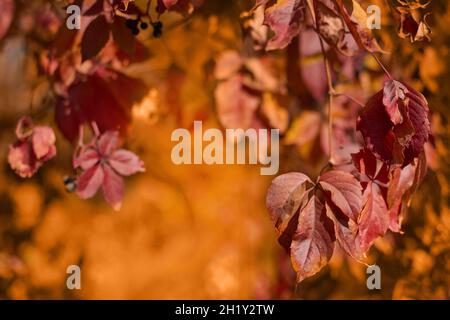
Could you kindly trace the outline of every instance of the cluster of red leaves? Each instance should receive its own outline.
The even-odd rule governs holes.
[[[75,150],[76,159],[73,164],[79,174],[75,181],[77,194],[84,199],[92,197],[102,186],[105,198],[115,209],[119,209],[123,195],[123,182],[121,176],[127,176],[143,171],[143,164],[136,155],[128,151],[118,150],[119,136],[125,137],[131,118],[131,107],[145,96],[149,89],[143,80],[132,78],[120,71],[122,67],[145,60],[149,57],[149,52],[127,25],[128,19],[151,20],[150,13],[142,11],[132,0],[97,0],[93,2],[76,0],[68,2],[78,5],[82,10],[81,30],[69,30],[64,22],[66,18],[47,8],[51,23],[45,23],[45,33],[50,39],[40,53],[40,64],[52,87],[52,93],[56,98],[55,121],[65,138],[74,143],[85,125],[94,125],[96,129],[94,141]],[[32,177],[42,165],[56,153],[55,136],[50,127],[32,127],[31,121],[22,119],[19,123],[17,133],[18,142],[11,146],[8,159],[11,166],[21,177]],[[159,0],[156,9],[158,16],[168,10],[186,13],[192,9],[191,1],[177,0]],[[14,13],[14,0],[0,2],[2,18],[0,24],[0,39],[7,33]],[[24,134],[25,123],[31,127]],[[87,155],[92,157],[88,162],[84,161]],[[37,18],[41,19],[40,12],[36,12]]]
[[[356,128],[364,138],[360,151],[351,155],[351,163],[333,162],[334,168],[321,174],[315,182],[302,173],[287,173],[276,178],[269,189],[267,197],[267,205],[272,221],[277,229],[280,243],[289,253],[299,282],[313,275],[326,265],[333,254],[335,241],[350,256],[361,262],[375,240],[389,231],[401,232],[401,211],[424,177],[426,170],[426,162],[424,154],[424,144],[429,140],[430,130],[428,105],[424,96],[405,83],[391,79],[384,83],[383,89],[370,98],[362,110],[357,120]],[[275,35],[267,41],[266,50],[285,48],[300,33],[302,28],[311,27],[327,45],[342,54],[352,56],[360,49],[371,53],[383,52],[367,26],[367,15],[357,1],[291,0],[272,2],[261,0],[256,4],[266,6],[264,23],[272,29]]]
[[[313,275],[326,265],[333,253],[335,239],[346,253],[358,260],[362,260],[366,253],[377,237],[382,236],[388,231],[401,232],[401,209],[425,176],[426,163],[422,148],[429,135],[428,106],[425,98],[413,89],[391,79],[385,84],[384,89],[372,97],[362,111],[357,127],[362,133],[366,142],[364,148],[352,156],[352,165],[341,166],[320,175],[315,183],[303,173],[289,173],[275,178],[268,192],[267,204],[272,220],[279,234],[279,242],[289,253],[299,281]]]

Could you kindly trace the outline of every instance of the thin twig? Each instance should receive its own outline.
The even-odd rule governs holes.
[[[328,114],[328,125],[329,153],[329,157],[331,163],[333,159],[333,150],[332,133],[333,119],[332,114],[333,96],[335,95],[335,91],[332,82],[331,72],[328,58],[327,58],[322,38],[319,35],[319,38],[321,49],[323,55],[326,72],[327,81],[328,85],[329,92],[328,93],[329,97]]]
[[[318,36],[324,61],[329,92],[328,93],[329,98],[328,113],[328,133],[329,147],[328,145],[329,151],[329,162],[332,163],[333,161],[333,157],[332,130],[333,120],[332,115],[332,111],[333,97],[335,93],[334,87],[333,87],[330,67],[328,59],[326,55],[324,44],[319,32],[317,32],[317,36]],[[316,30],[318,30],[317,20],[314,9],[314,5],[312,1],[307,1],[308,8],[315,26]]]
[[[341,93],[335,92],[332,94],[336,97],[340,97],[341,96],[345,97],[361,107],[364,107],[364,104],[358,100],[345,93]]]
[[[374,53],[371,52],[371,54],[374,58],[378,64],[383,70],[385,73],[389,78],[391,80],[393,79],[390,74],[385,67]]]

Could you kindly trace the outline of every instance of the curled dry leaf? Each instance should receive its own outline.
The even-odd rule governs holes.
[[[264,24],[268,25],[275,34],[267,43],[266,50],[282,49],[286,47],[294,37],[298,35],[305,17],[306,1],[304,0],[278,0],[276,3],[266,9]]]
[[[348,28],[354,39],[361,49],[366,50],[371,53],[378,52],[383,52],[376,39],[374,38],[371,30],[368,26],[367,20],[368,18],[367,13],[356,0],[350,0],[351,5],[347,6],[345,4],[346,1],[342,0],[336,0],[339,10]]]
[[[44,163],[52,158],[56,155],[56,148],[55,146],[56,138],[52,128],[48,126],[34,126],[30,118],[24,117],[19,120],[16,129],[16,133],[17,141],[13,144],[9,146],[8,161],[12,169],[22,178],[28,178],[33,176]]]
[[[411,7],[398,7],[396,8],[400,15],[400,24],[398,32],[399,36],[404,39],[409,37],[411,42],[422,41],[426,40],[431,41],[431,29],[426,20],[429,13],[422,15],[417,8]]]

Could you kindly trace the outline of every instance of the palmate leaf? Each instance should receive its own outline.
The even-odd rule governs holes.
[[[358,119],[357,128],[362,134],[364,138],[366,146],[382,160],[394,164],[400,164],[405,166],[412,162],[423,150],[423,146],[428,140],[430,133],[430,126],[428,118],[429,109],[428,104],[423,95],[405,83],[393,80],[385,82],[384,87],[369,100],[363,109]]]
[[[350,255],[358,260],[362,259],[362,253],[358,236],[357,222],[362,200],[361,187],[356,179],[351,174],[341,171],[333,170],[326,173],[319,178],[317,184],[313,184],[307,176],[301,173],[290,173],[279,176],[272,183],[268,192],[266,204],[273,222],[278,232],[280,243],[290,255],[293,266],[297,273],[297,280],[300,281],[313,275],[326,265],[332,255],[334,248],[334,241],[337,240],[341,247]]]
[[[275,179],[269,189],[267,197],[267,207],[270,213],[271,218],[279,234],[279,242],[286,250],[290,254],[292,263],[297,273],[297,279],[299,282],[308,277],[312,276],[327,264],[333,253],[335,237],[331,220],[326,216],[325,207],[321,200],[314,195],[311,180],[305,175],[301,173],[290,173],[280,176]]]

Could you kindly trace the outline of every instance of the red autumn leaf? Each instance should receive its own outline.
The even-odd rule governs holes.
[[[306,1],[304,0],[278,0],[276,3],[266,9],[264,24],[269,26],[275,34],[267,43],[266,50],[282,49],[286,47],[294,37],[298,35],[305,17]]]
[[[85,11],[83,15],[88,16],[93,16],[98,15],[102,13],[104,9],[104,0],[96,0],[94,4],[87,10]]]
[[[238,74],[220,83],[217,87],[215,93],[215,97],[219,119],[223,126],[227,128],[240,128],[247,129],[251,127],[254,122],[256,116],[255,113],[261,102],[261,98],[259,96],[252,93],[245,87],[243,76]]]
[[[113,39],[119,48],[130,56],[134,56],[136,49],[136,44],[137,42],[134,36],[126,26],[126,19],[120,16],[116,16],[112,25],[111,26]]]
[[[311,180],[305,175],[301,173],[289,173],[280,176],[274,179],[268,191],[266,201],[266,206],[269,211],[271,219],[279,235],[278,241],[285,249],[289,253],[293,234],[297,228],[299,215],[298,210],[305,205],[308,200],[309,191],[311,190],[312,184]]]
[[[318,101],[322,101],[325,99],[328,85],[327,82],[325,66],[322,59],[316,57],[321,54],[321,48],[319,36],[316,32],[311,29],[304,29],[299,36],[299,51],[302,61],[300,69],[304,84],[313,97]]]
[[[103,72],[99,71],[91,75],[83,81],[74,84],[68,88],[68,100],[61,99],[56,108],[55,117],[57,125],[66,138],[71,141],[75,140],[78,134],[80,125],[86,122],[96,122],[101,132],[109,130],[119,130],[122,135],[126,134],[127,127],[131,119],[130,112],[132,105],[138,102],[145,96],[148,91],[147,86],[140,80],[131,78],[121,73],[108,70]]]
[[[362,188],[358,180],[352,175],[346,172],[336,170],[332,170],[321,175],[319,179],[319,183],[327,195],[327,199],[331,202],[348,218],[356,222],[362,207]]]
[[[387,203],[389,211],[390,221],[389,225],[389,229],[394,232],[400,232],[401,228],[401,217],[400,215],[403,202],[408,200],[405,194],[413,185],[415,172],[414,168],[411,164],[403,168],[402,169],[399,165],[392,169],[391,173],[390,182],[387,193]]]
[[[74,160],[74,167],[84,170],[77,181],[77,186],[76,193],[83,199],[87,199],[93,197],[101,187],[106,201],[116,210],[120,210],[124,192],[123,179],[121,176],[127,176],[146,171],[143,162],[133,153],[123,149],[119,149],[119,133],[116,131],[107,131],[99,137],[95,137],[90,143],[82,147],[79,153]]]
[[[326,201],[326,213],[327,215],[333,223],[335,235],[335,237],[338,242],[340,247],[350,256],[358,260],[363,260],[363,254],[361,251],[360,240],[358,234],[358,227],[357,222],[347,218],[345,216],[335,204],[331,201]]]
[[[0,40],[6,35],[13,20],[15,8],[15,5],[14,0],[4,0],[0,1]]]
[[[346,6],[343,0],[336,0],[337,5],[340,12],[348,28],[354,39],[361,49],[366,50],[370,52],[383,52],[375,38],[373,36],[371,30],[368,26],[367,21],[367,13],[356,0],[351,0],[351,6]]]
[[[401,82],[394,80],[390,80],[385,83],[383,90],[383,103],[392,123],[396,125],[403,122],[403,118],[400,111],[399,107],[399,103],[405,100],[405,94],[407,90],[405,86]]]
[[[305,207],[300,210],[297,229],[293,235],[290,249],[291,253],[291,260],[294,268],[297,273],[297,281],[299,282],[306,278],[314,275],[328,263],[334,251],[334,236],[332,227],[332,223],[326,215],[324,206],[316,196],[312,196],[309,200]]]
[[[358,233],[360,240],[361,249],[363,253],[368,250],[377,237],[383,236],[387,231],[390,224],[390,216],[384,198],[378,185],[371,180],[367,185],[363,195],[363,200],[364,204],[358,223]]]
[[[16,129],[17,142],[9,146],[8,161],[12,169],[21,177],[26,178],[33,176],[44,163],[52,158],[56,155],[56,149],[55,145],[56,139],[54,132],[49,126],[33,126],[32,120],[24,116],[18,123]]]
[[[286,228],[288,222],[292,215],[296,212],[307,197],[307,193],[308,187],[307,182],[312,183],[308,176],[301,173],[289,173],[277,177],[272,182],[267,194],[266,203],[266,207],[268,208],[272,221],[279,232],[282,233]]]
[[[428,118],[429,111],[427,102],[423,95],[404,83],[394,84],[391,79],[385,83],[384,89],[375,94],[367,103],[359,116],[357,124],[357,130],[361,131],[365,141],[366,147],[373,152],[381,159],[390,163],[407,165],[422,152],[425,142],[427,142],[430,132],[430,126]],[[392,120],[399,122],[396,125]],[[393,90],[389,88],[398,88]]]
[[[110,38],[111,28],[104,15],[100,15],[92,21],[88,26],[84,32],[81,44],[82,60],[84,61],[92,58],[96,56],[105,46]]]
[[[333,252],[335,239],[331,220],[326,216],[324,204],[312,193],[314,183],[305,175],[301,173],[289,173],[280,176],[274,179],[268,191],[266,202],[271,218],[278,232],[280,243],[286,250],[290,254],[292,263],[297,273],[297,280],[300,282],[305,278],[313,275],[326,265],[330,258]]]
[[[329,45],[335,48],[344,55],[350,56],[354,55],[358,48],[353,37],[346,32],[345,24],[339,13],[338,9],[335,3],[331,1],[326,2],[324,1],[313,1],[315,14],[317,31]]]
[[[349,173],[336,170],[332,170],[320,176],[318,184],[322,188],[326,202],[326,211],[327,215],[333,222],[335,232],[335,236],[341,248],[348,254],[358,260],[362,260],[362,254],[359,241],[357,221],[362,207],[362,187],[358,180]]]

